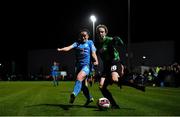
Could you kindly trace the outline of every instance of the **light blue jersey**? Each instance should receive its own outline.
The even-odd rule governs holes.
[[[52,76],[57,77],[58,75],[59,67],[55,65],[53,65],[51,69],[52,70],[51,73]]]
[[[76,59],[77,69],[78,71],[83,70],[86,74],[87,75],[89,74],[90,70],[89,65],[90,67],[91,62],[90,64],[91,53],[94,51],[95,53],[96,49],[92,40],[87,40],[86,42],[82,43],[80,43],[76,42],[72,44],[74,49],[76,49]]]

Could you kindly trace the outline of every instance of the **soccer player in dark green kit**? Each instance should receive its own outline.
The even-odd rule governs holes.
[[[106,26],[104,25],[98,25],[96,28],[96,32],[98,36],[97,41],[96,39],[95,45],[97,49],[97,54],[101,60],[103,64],[103,70],[101,70],[101,73],[99,83],[99,87],[104,97],[105,97],[109,100],[111,104],[111,108],[118,109],[120,108],[118,104],[115,101],[112,95],[107,88],[108,85],[114,83],[121,84],[122,78],[124,74],[124,67],[120,58],[120,54],[118,50],[118,47],[123,46],[125,45],[120,37],[111,37],[107,36],[108,30]],[[128,85],[138,89],[143,90],[144,87],[138,87],[133,83],[129,82]]]

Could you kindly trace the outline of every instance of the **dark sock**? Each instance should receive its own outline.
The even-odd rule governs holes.
[[[103,87],[105,88],[100,88],[101,91],[104,97],[106,97],[108,100],[109,98],[109,100],[112,106],[113,105],[117,105],[113,97],[112,96],[112,95],[107,88]]]
[[[89,88],[88,90],[87,85],[86,87],[84,83],[82,86],[83,95],[84,94],[87,99],[90,99]]]

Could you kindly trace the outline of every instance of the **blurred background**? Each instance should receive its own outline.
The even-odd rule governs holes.
[[[36,80],[47,80],[50,73],[50,68],[54,61],[59,62],[60,71],[67,71],[67,80],[72,80],[74,77],[75,61],[74,50],[66,53],[57,53],[56,48],[71,45],[78,37],[78,32],[81,27],[87,27],[91,32],[91,40],[93,37],[92,33],[93,29],[92,23],[89,18],[93,13],[97,19],[95,26],[99,24],[105,24],[109,30],[109,36],[120,36],[125,43],[126,47],[122,48],[122,53],[121,57],[129,71],[133,72],[135,71],[142,74],[152,68],[156,69],[158,67],[161,69],[166,66],[166,72],[169,71],[166,76],[171,76],[179,72],[179,63],[180,57],[178,51],[178,46],[179,18],[178,14],[179,8],[177,2],[173,1],[162,1],[148,0],[144,1],[140,0],[122,0],[118,1],[88,0],[84,1],[76,0],[77,1],[43,2],[1,2],[2,7],[1,14],[1,23],[0,68],[0,80]]]

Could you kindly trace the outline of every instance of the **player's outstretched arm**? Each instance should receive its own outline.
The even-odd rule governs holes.
[[[61,48],[57,48],[57,51],[68,51],[72,49],[74,47],[71,45],[66,47]]]

